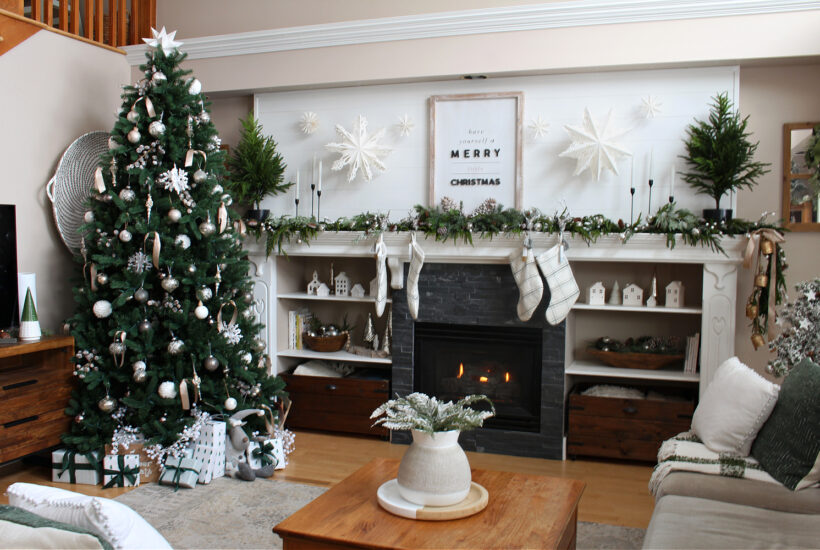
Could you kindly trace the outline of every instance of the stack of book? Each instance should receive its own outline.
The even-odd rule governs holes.
[[[700,333],[697,333],[692,336],[687,337],[686,351],[683,372],[686,373],[693,374],[697,372],[699,352]]]
[[[304,349],[302,339],[302,333],[307,330],[314,315],[306,308],[295,310],[288,311],[288,345],[289,349],[295,349],[299,350]]]

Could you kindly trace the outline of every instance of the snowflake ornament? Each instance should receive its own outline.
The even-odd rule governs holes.
[[[299,125],[300,130],[303,134],[308,135],[315,133],[318,129],[319,123],[318,115],[314,112],[304,112],[301,117]]]
[[[386,156],[390,153],[391,149],[379,143],[385,132],[384,127],[368,137],[367,130],[367,122],[366,117],[359,115],[352,133],[347,131],[340,125],[336,125],[336,131],[342,141],[325,144],[326,149],[340,153],[340,158],[333,163],[332,170],[337,171],[349,165],[347,181],[352,183],[361,168],[363,176],[369,183],[373,179],[373,166],[383,171],[386,170],[386,166],[382,163],[381,158]]]
[[[661,111],[662,104],[655,96],[649,95],[642,99],[641,111],[643,112],[645,118],[650,119],[655,118]]]
[[[415,125],[414,123],[407,114],[402,115],[404,116],[399,117],[399,121],[397,125],[400,136],[405,137],[409,136],[413,129]]]
[[[175,164],[172,169],[161,174],[157,179],[158,182],[164,186],[166,190],[173,191],[179,194],[189,190],[188,178],[187,171],[178,169]]]
[[[241,330],[239,326],[235,323],[228,323],[222,322],[219,330],[222,335],[226,340],[229,344],[235,345],[239,343],[242,337]]]
[[[151,270],[152,266],[151,258],[142,251],[138,251],[130,256],[128,262],[127,267],[129,271],[139,274]]]
[[[531,120],[528,126],[532,134],[532,138],[536,140],[544,136],[548,133],[549,123],[539,114],[537,117]]]
[[[172,31],[171,33],[167,33],[164,25],[160,31],[153,28],[151,29],[153,36],[152,38],[143,38],[143,41],[150,47],[157,49],[161,49],[165,55],[169,55],[179,48],[184,43],[174,40],[177,31]]]
[[[601,174],[604,169],[609,169],[618,175],[617,162],[622,157],[632,156],[630,152],[617,144],[617,140],[630,130],[617,130],[611,127],[612,110],[609,112],[603,125],[597,124],[592,118],[587,107],[585,108],[583,127],[564,126],[572,142],[570,146],[558,155],[562,157],[575,158],[577,162],[573,175],[579,175],[588,168],[595,177],[596,181],[600,181]]]

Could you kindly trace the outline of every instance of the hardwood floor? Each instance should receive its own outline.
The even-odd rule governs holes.
[[[558,461],[481,453],[467,453],[472,467],[480,469],[506,471],[576,479],[586,482],[586,487],[579,505],[579,521],[586,521],[643,528],[647,526],[654,507],[654,502],[647,488],[652,469],[651,465],[624,463],[594,460]],[[400,459],[407,447],[371,438],[296,431],[295,446],[286,469],[277,471],[275,479],[325,486],[334,485],[374,458],[380,457]],[[51,485],[87,494],[113,498],[131,489],[103,489],[99,486],[52,483],[49,469],[44,466],[27,465],[17,462],[0,467],[0,503],[7,503],[6,488],[15,481]]]

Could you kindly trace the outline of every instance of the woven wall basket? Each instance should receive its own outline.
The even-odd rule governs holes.
[[[56,225],[63,241],[72,253],[78,254],[83,241],[78,229],[84,222],[84,215],[87,210],[86,202],[90,195],[94,181],[94,173],[100,161],[100,156],[108,150],[108,132],[94,131],[81,136],[68,147],[62,156],[54,175],[46,187],[46,192],[53,205],[53,213]]]

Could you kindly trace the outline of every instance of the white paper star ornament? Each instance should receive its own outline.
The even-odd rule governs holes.
[[[642,104],[641,109],[643,113],[645,118],[650,119],[655,118],[662,110],[662,104],[655,96],[649,95],[642,99]]]
[[[349,132],[340,125],[336,124],[336,131],[342,141],[329,143],[324,146],[329,150],[340,153],[340,157],[331,166],[332,170],[337,171],[349,165],[347,181],[352,182],[360,170],[367,181],[372,181],[374,167],[383,171],[387,169],[381,160],[393,150],[379,143],[385,132],[384,127],[368,137],[367,130],[367,119],[360,114],[354,126],[353,132]]]
[[[415,125],[414,123],[406,113],[401,117],[399,117],[399,121],[397,124],[400,136],[405,137],[409,136],[413,129]]]
[[[548,133],[549,127],[550,124],[539,114],[536,118],[532,119],[529,124],[529,128],[532,134],[533,139],[537,140],[544,136]]]
[[[179,41],[174,40],[177,30],[167,34],[164,25],[160,31],[153,28],[151,29],[153,36],[152,38],[143,38],[143,40],[147,45],[156,49],[162,49],[165,55],[169,55],[174,51],[178,49],[183,43]]]
[[[630,130],[615,130],[611,125],[612,111],[610,111],[603,125],[597,124],[592,118],[587,108],[585,108],[583,127],[564,126],[572,142],[568,148],[558,155],[562,157],[575,158],[577,162],[573,175],[579,175],[588,168],[598,182],[603,170],[608,169],[618,175],[617,161],[624,157],[632,156],[630,152],[615,142]]]

